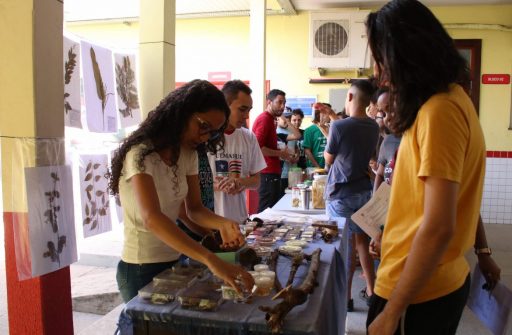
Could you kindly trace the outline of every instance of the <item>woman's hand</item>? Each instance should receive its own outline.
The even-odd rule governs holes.
[[[252,276],[245,270],[240,266],[231,264],[223,261],[216,256],[212,256],[210,260],[207,265],[214,275],[220,278],[232,287],[240,294],[247,295],[251,293],[254,285],[254,280]]]
[[[223,248],[237,248],[241,246],[245,243],[245,239],[240,230],[238,224],[233,221],[226,220],[226,222],[222,224],[219,230],[221,235],[222,241],[223,242],[221,246]]]

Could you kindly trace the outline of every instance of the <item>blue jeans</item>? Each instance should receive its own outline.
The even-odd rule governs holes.
[[[326,211],[329,217],[342,217],[346,218],[351,233],[364,233],[364,231],[351,220],[350,217],[370,200],[371,196],[371,190],[356,193],[339,199],[328,200],[328,205]]]
[[[355,251],[353,245],[352,247],[354,233],[363,233],[365,232],[350,219],[351,215],[354,213],[367,203],[371,197],[371,190],[353,194],[342,199],[331,199],[326,202],[326,213],[330,218],[341,217],[346,218],[345,228],[348,224],[348,238],[349,244],[347,252],[346,267],[347,273],[349,273],[351,268],[356,265],[354,265],[352,260],[355,254],[353,254]]]
[[[117,268],[116,279],[123,301],[126,303],[138,294],[138,290],[142,288],[151,282],[154,276],[167,269],[172,267],[177,261],[156,263],[136,264],[127,263],[121,260],[118,264]]]

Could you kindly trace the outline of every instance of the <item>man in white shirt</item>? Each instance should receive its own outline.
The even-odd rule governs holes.
[[[245,189],[258,189],[260,181],[260,171],[266,167],[265,161],[256,137],[249,129],[245,128],[253,102],[251,96],[252,91],[246,84],[239,80],[233,80],[225,83],[222,90],[231,111],[228,125],[224,133],[225,138],[224,149],[219,151],[214,155],[209,153],[209,162],[214,176],[215,204],[215,213],[219,215],[241,223],[247,219],[248,215],[245,196]]]

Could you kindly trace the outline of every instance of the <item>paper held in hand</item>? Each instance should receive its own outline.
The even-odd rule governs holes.
[[[372,238],[376,238],[379,234],[381,232],[380,227],[385,224],[388,208],[391,187],[386,183],[382,183],[369,201],[355,213],[351,217],[352,220]]]

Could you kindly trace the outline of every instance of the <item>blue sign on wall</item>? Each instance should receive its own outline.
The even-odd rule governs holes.
[[[291,97],[287,96],[286,99],[286,106],[292,108],[292,110],[295,109],[300,108],[303,112],[305,116],[311,116],[313,115],[313,111],[312,106],[317,100],[316,96],[299,96]]]

